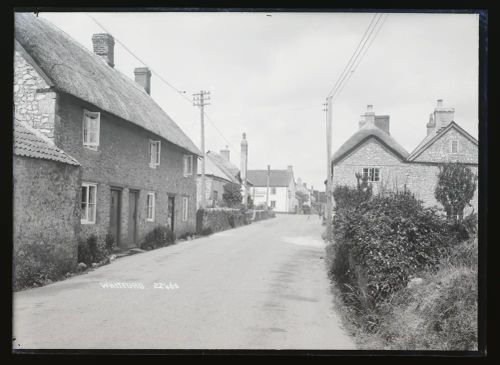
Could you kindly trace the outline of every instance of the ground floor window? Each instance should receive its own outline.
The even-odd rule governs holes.
[[[96,220],[96,197],[97,185],[90,183],[83,183],[81,191],[81,224],[94,224]]]
[[[276,206],[276,201],[273,200],[269,203],[271,203],[271,208],[275,208]]]
[[[183,197],[182,200],[183,204],[182,205],[182,221],[185,222],[188,220],[188,205],[189,201],[188,197]]]
[[[379,182],[380,180],[380,169],[378,168],[363,168],[363,178],[367,178],[369,182]]]
[[[154,222],[155,218],[155,193],[153,192],[148,192],[147,197],[147,216],[146,220],[150,222]]]
[[[218,201],[218,191],[214,190],[213,193],[213,199],[215,202]]]

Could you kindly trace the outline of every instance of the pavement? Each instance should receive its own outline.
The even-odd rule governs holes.
[[[324,229],[317,216],[280,215],[275,218],[159,249],[121,258],[109,264],[75,277],[39,288],[14,293],[13,314],[13,349],[355,349],[354,343],[343,330],[335,310],[324,261],[324,244],[320,236]]]

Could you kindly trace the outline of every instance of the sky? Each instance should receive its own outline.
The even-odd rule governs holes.
[[[323,190],[326,176],[326,119],[322,104],[346,65],[372,18],[374,13],[200,13],[177,12],[173,13],[39,13],[44,17],[91,51],[91,34],[105,32],[89,16],[93,17],[109,32],[155,72],[190,99],[194,93],[207,89],[211,94],[211,104],[205,108],[210,120],[205,122],[205,150],[218,151],[228,146],[231,152],[231,161],[239,166],[241,133],[246,132],[249,148],[248,169],[284,169],[289,165],[293,166],[295,179],[300,178],[310,186]],[[390,133],[410,153],[426,135],[426,125],[438,99],[443,99],[444,107],[455,107],[455,121],[476,139],[478,134],[478,16],[474,14],[418,14],[392,13],[387,15],[370,47],[333,103],[333,153],[358,129],[358,123],[368,104],[372,104],[375,114],[390,115]],[[151,81],[151,96],[196,144],[200,146],[200,111],[153,73]],[[115,68],[133,80],[133,68],[145,66],[116,42],[115,49]]]

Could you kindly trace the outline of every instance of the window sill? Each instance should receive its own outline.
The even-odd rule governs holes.
[[[153,219],[146,219],[146,222],[153,223],[156,221]]]
[[[99,152],[99,148],[97,147],[92,147],[84,145],[83,147],[87,150],[95,152]]]
[[[85,221],[81,221],[81,224],[86,225],[91,225],[95,224],[95,222]]]
[[[155,169],[160,165],[158,164],[151,164],[150,162],[149,166],[150,168]]]

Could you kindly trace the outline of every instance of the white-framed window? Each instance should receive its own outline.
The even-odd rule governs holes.
[[[275,195],[276,193],[276,187],[271,187],[271,195]]]
[[[193,156],[191,155],[184,155],[184,176],[191,176],[193,173]]]
[[[83,144],[84,147],[94,150],[97,150],[99,145],[100,125],[100,112],[92,112],[84,109],[83,114],[83,124],[82,128]]]
[[[214,190],[213,193],[213,199],[214,201],[218,201],[218,191]]]
[[[188,216],[189,198],[187,197],[183,197],[182,200],[182,221],[185,222],[188,220]]]
[[[451,153],[458,153],[459,147],[459,141],[457,140],[451,140]]]
[[[96,202],[97,184],[91,183],[82,183],[81,194],[81,224],[95,224],[96,220]]]
[[[368,178],[368,181],[371,182],[379,182],[380,180],[380,169],[378,168],[363,168],[363,178]]]
[[[147,195],[146,208],[147,206],[147,213],[146,220],[149,222],[154,222],[155,218],[155,193],[153,192],[148,192]]]
[[[149,142],[150,164],[149,162],[150,167],[155,168],[160,165],[161,147],[161,141],[159,141],[149,140]]]

